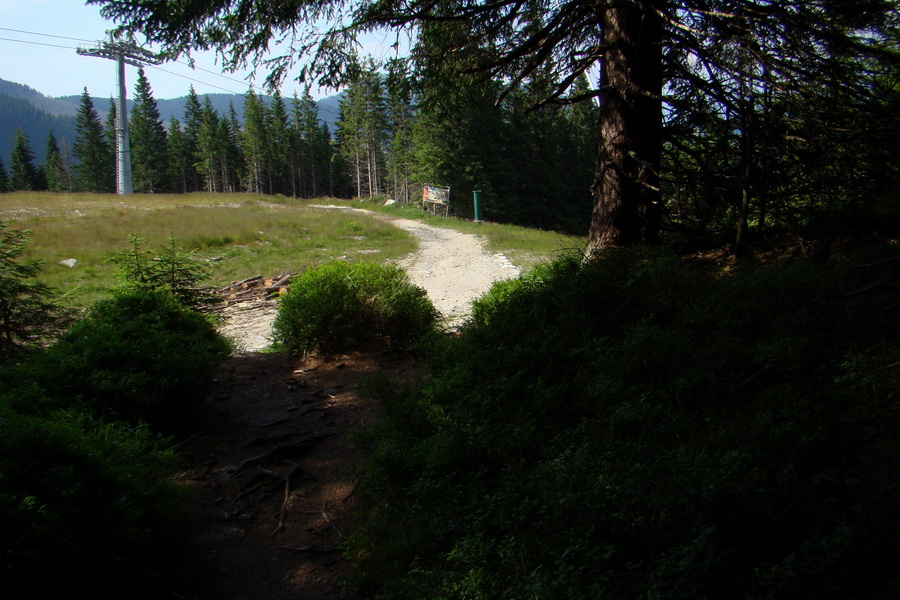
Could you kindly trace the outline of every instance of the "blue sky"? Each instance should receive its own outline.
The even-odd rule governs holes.
[[[48,96],[80,95],[85,85],[93,98],[112,97],[116,92],[116,64],[112,60],[76,55],[75,47],[106,39],[106,31],[115,25],[101,18],[98,5],[85,5],[83,0],[0,0],[0,79],[25,84]],[[245,93],[249,85],[244,79],[247,72],[228,74],[216,65],[214,54],[194,55],[198,68],[192,71],[184,59],[145,69],[156,99],[163,99],[184,96],[192,83],[197,93]],[[126,65],[126,81],[130,98],[133,93],[137,69]],[[302,87],[289,80],[280,91],[286,96],[302,92]],[[312,95],[317,98],[333,94],[334,90],[313,90]],[[257,85],[262,86],[266,74],[261,72],[257,74]]]

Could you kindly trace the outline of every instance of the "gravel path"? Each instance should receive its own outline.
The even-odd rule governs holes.
[[[419,244],[417,251],[397,263],[407,271],[412,282],[426,290],[429,297],[444,317],[447,328],[456,329],[469,316],[472,301],[484,294],[495,281],[516,277],[520,270],[501,253],[492,254],[485,251],[483,237],[431,226],[416,220],[402,219],[390,219],[390,223],[415,235]],[[270,345],[271,330],[276,310],[275,302],[257,301],[237,304],[227,308],[223,313],[227,323],[220,330],[236,341],[240,352],[260,351]],[[357,211],[381,218],[388,218],[371,211],[334,206],[314,206],[314,208]]]

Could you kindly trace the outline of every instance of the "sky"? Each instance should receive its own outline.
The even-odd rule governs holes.
[[[106,30],[114,28],[113,22],[104,20],[97,5],[85,5],[84,0],[0,0],[0,79],[24,84],[50,97],[80,95],[86,86],[93,98],[116,96],[116,61],[76,54],[76,47],[90,45],[107,38]],[[214,53],[192,55],[198,68],[193,71],[184,58],[157,66],[146,66],[145,71],[156,99],[166,99],[185,96],[192,84],[197,93],[226,93],[245,94],[250,84],[244,79],[248,72],[225,73],[216,65]],[[126,82],[129,98],[132,97],[138,68],[126,65]],[[281,90],[283,96],[289,97],[296,91],[302,94],[303,86],[288,80]],[[311,94],[317,99],[336,93],[333,89],[311,89]],[[266,73],[258,71],[254,90],[261,91]]]

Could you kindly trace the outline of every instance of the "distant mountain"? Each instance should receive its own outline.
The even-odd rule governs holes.
[[[0,157],[8,170],[10,157],[15,131],[20,128],[27,134],[38,165],[44,160],[44,153],[48,132],[52,131],[61,145],[66,143],[70,149],[74,140],[75,118],[81,99],[81,94],[61,97],[48,97],[28,86],[0,79]],[[239,121],[243,121],[244,95],[215,93],[199,95],[202,103],[207,96],[219,115],[227,115],[233,103]],[[318,101],[319,119],[327,124],[330,131],[335,132],[334,124],[338,117],[341,94],[337,94]],[[183,122],[186,97],[171,99],[156,99],[163,120],[167,122],[174,116]],[[95,107],[100,114],[101,120],[105,120],[110,99],[92,96]],[[134,103],[129,100],[128,105],[130,113]],[[284,98],[290,108],[291,98]],[[263,96],[267,101],[271,101],[271,96]]]

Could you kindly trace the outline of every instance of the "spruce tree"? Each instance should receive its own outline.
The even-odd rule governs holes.
[[[245,96],[244,113],[244,125],[241,137],[241,145],[245,162],[245,188],[247,192],[263,193],[267,192],[269,161],[271,148],[268,137],[268,124],[267,109],[263,101],[250,89]]]
[[[139,69],[135,92],[135,105],[131,113],[130,124],[130,136],[134,192],[154,193],[168,190],[166,141],[166,132],[162,122],[157,104],[143,69]]]
[[[291,150],[292,144],[288,112],[284,101],[279,91],[275,90],[268,114],[268,142],[270,146],[270,180],[269,189],[272,194],[294,194],[291,184],[296,166],[296,159],[294,154]]]
[[[193,163],[195,153],[197,152],[198,138],[200,126],[203,115],[203,108],[199,100],[199,97],[191,84],[186,101],[183,127],[186,145],[186,153],[191,163]],[[187,171],[187,192],[203,189],[202,175],[193,167]]]
[[[76,116],[76,134],[73,152],[77,163],[75,167],[76,179],[75,183],[78,190],[83,191],[106,193],[114,191],[115,183],[115,173],[112,152],[102,124],[86,87]]]
[[[56,138],[51,130],[48,135],[45,152],[45,160],[43,169],[46,183],[47,189],[54,192],[62,190],[61,180],[65,179],[61,176],[62,164],[59,147]]]
[[[31,149],[27,135],[19,128],[15,135],[11,157],[9,180],[9,186],[12,191],[32,190],[39,189],[38,174],[34,162],[34,155]]]
[[[219,126],[220,117],[207,96],[204,101],[202,109],[200,125],[198,129],[194,158],[195,171],[201,175],[206,191],[213,192],[222,191],[222,158],[225,149]]]
[[[0,160],[0,193],[5,193],[9,191],[9,178],[3,162],[1,157]]]
[[[170,120],[167,134],[166,147],[168,180],[171,182],[172,190],[177,193],[186,193],[188,189],[188,178],[193,169],[191,163],[188,150],[189,146],[187,138],[178,119],[174,117]]]

